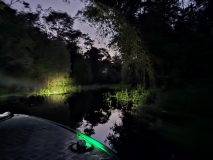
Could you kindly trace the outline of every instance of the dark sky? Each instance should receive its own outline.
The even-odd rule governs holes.
[[[83,8],[84,6],[84,4],[78,0],[70,0],[70,4],[65,3],[61,0],[25,0],[25,2],[29,3],[32,10],[33,11],[34,11],[37,5],[37,4],[41,4],[43,9],[47,9],[47,8],[51,7],[55,10],[59,10],[67,12],[67,13],[73,17],[75,16],[78,10]],[[90,27],[90,26],[85,23],[81,24],[76,20],[74,24],[74,28],[77,29],[81,30],[81,32],[89,34],[91,38],[95,40],[96,36],[95,35],[95,29]],[[11,7],[20,10],[22,10],[24,6],[19,3],[16,3]],[[104,44],[102,44],[106,41],[104,39],[102,43],[101,41],[101,44],[98,44],[97,40],[95,43],[95,46],[99,48],[102,47],[106,48]],[[3,0],[7,3],[9,3],[12,1],[10,0]],[[113,53],[111,52],[110,54],[112,55]]]

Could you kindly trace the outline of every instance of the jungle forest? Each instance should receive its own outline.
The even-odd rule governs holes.
[[[25,1],[17,0],[16,3],[21,3],[26,10],[20,11],[13,9],[10,4],[0,0],[0,98],[1,108],[5,103],[5,98],[12,95],[19,95],[23,101],[27,97],[34,100],[38,97],[46,97],[59,94],[73,96],[64,101],[71,106],[75,104],[72,116],[72,124],[79,122],[82,117],[91,122],[93,127],[107,122],[111,113],[106,111],[107,116],[101,119],[99,109],[90,116],[84,113],[84,106],[91,102],[94,107],[103,101],[109,106],[116,106],[122,113],[121,120],[123,124],[115,124],[110,128],[113,132],[107,136],[111,149],[122,159],[149,159],[178,160],[189,159],[208,160],[212,159],[213,139],[212,93],[213,89],[213,0],[80,0],[85,6],[73,17],[65,12],[43,7],[40,3],[34,11],[27,10],[31,5]],[[99,48],[94,45],[95,40],[90,37],[88,33],[84,33],[80,30],[74,29],[75,20],[86,23],[96,30],[96,34],[102,39],[108,40],[105,48]],[[86,135],[92,135],[94,131],[92,127],[84,130]],[[72,0],[62,0],[68,5],[72,5]],[[104,93],[99,94],[100,89],[105,89]],[[100,121],[93,120],[94,117],[98,117]],[[114,54],[109,54],[112,49]]]

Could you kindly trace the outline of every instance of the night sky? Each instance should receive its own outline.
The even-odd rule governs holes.
[[[43,9],[46,9],[50,7],[57,11],[58,10],[66,12],[73,17],[75,16],[78,10],[83,8],[84,7],[84,3],[83,3],[79,0],[70,0],[70,4],[65,3],[61,0],[25,0],[25,2],[29,3],[32,10],[34,12],[37,5],[37,4],[41,4]],[[77,19],[74,24],[74,29],[78,29],[81,30],[82,33],[88,33],[93,40],[95,40],[96,36],[95,33],[95,29],[90,27],[89,25],[85,23],[80,23]],[[104,40],[99,44],[96,39],[95,43],[95,47],[102,48],[100,47],[107,48],[104,44],[106,41]],[[19,3],[16,3],[11,7],[18,10],[22,10],[24,6]],[[12,1],[10,0],[3,0],[4,2],[9,3]],[[111,50],[110,54],[112,55],[113,53]]]

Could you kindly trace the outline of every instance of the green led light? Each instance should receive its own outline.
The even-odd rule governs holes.
[[[86,147],[90,148],[91,147],[93,146],[89,143],[87,141],[86,143]]]
[[[77,134],[77,139],[81,140],[85,140],[87,142],[86,145],[86,147],[88,143],[89,145],[89,143],[96,147],[97,147],[104,151],[110,155],[112,155],[112,154],[108,152],[105,146],[99,142],[83,134],[79,132]]]

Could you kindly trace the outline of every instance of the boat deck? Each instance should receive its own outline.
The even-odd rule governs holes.
[[[76,160],[80,159],[85,160],[111,160],[115,158],[98,147],[94,147],[94,149],[88,152],[82,153],[75,152],[69,149],[69,146],[77,141],[76,133],[72,132],[67,129],[45,120],[38,118],[25,115],[15,115],[11,118],[0,122],[0,160],[45,160]]]

